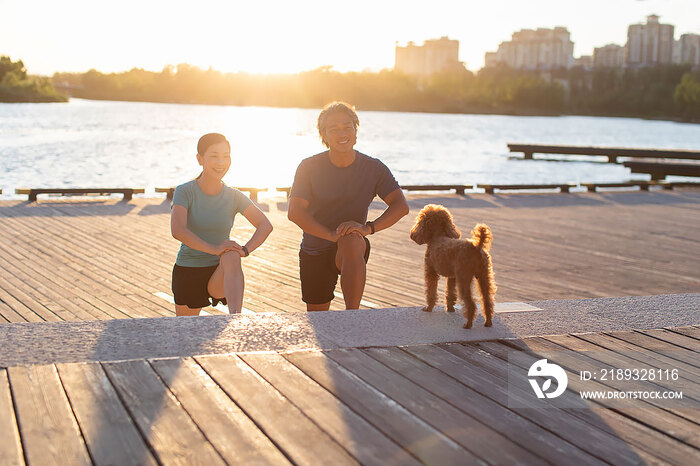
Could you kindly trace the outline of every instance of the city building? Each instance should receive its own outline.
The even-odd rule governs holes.
[[[485,66],[490,67],[500,63],[505,64],[512,68],[537,70],[563,68],[569,69],[574,65],[573,50],[574,45],[570,38],[570,34],[565,27],[556,27],[552,29],[539,28],[535,30],[526,29],[513,33],[511,41],[507,41],[500,44],[496,52],[488,52],[485,56]]]
[[[700,35],[696,34],[682,34],[676,44],[674,50],[674,63],[681,64],[690,64],[695,67],[700,66]]]
[[[459,45],[459,41],[449,39],[446,36],[439,39],[426,40],[422,46],[418,46],[411,42],[402,47],[397,44],[395,50],[395,65],[394,69],[409,75],[414,75],[422,77],[427,77],[440,72],[452,70],[463,70],[465,65],[458,60]]]
[[[589,55],[583,55],[579,57],[574,59],[574,66],[576,67],[580,67],[584,69],[591,69],[593,66],[593,56]]]
[[[606,67],[613,67],[620,68],[624,66],[625,62],[625,47],[615,44],[609,44],[602,47],[597,47],[594,49],[593,60],[593,65],[595,68]]]
[[[627,67],[637,67],[671,63],[673,57],[674,35],[674,26],[669,24],[663,24],[659,23],[659,16],[655,15],[651,15],[647,17],[647,23],[630,25],[628,29],[627,53],[625,62]]]

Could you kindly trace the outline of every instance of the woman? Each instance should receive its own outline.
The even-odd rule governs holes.
[[[231,165],[230,144],[222,134],[210,133],[201,137],[197,146],[197,161],[202,167],[202,173],[195,179],[175,188],[171,213],[171,231],[174,238],[182,242],[172,274],[172,286],[177,316],[197,316],[201,308],[220,301],[228,305],[230,314],[241,313],[244,287],[244,279],[241,267],[241,258],[247,256],[263,243],[273,229],[271,224],[261,210],[239,191],[224,184],[222,180]],[[240,212],[257,229],[248,242],[242,246],[229,238],[235,215]]]

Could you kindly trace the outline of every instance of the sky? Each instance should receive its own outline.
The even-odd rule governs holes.
[[[494,51],[517,30],[567,26],[574,44],[574,56],[591,55],[594,47],[610,43],[625,44],[628,25],[646,22],[648,14],[659,14],[661,22],[675,25],[676,40],[682,33],[700,33],[700,0],[431,0],[356,0],[343,2],[335,0],[269,0],[260,2],[231,0],[122,0],[115,2],[88,0],[0,0],[0,55],[9,55],[13,60],[22,59],[30,74],[50,75],[58,71],[83,72],[93,68],[103,72],[125,71],[135,67],[157,71],[168,65],[183,63],[228,72],[293,73],[329,65],[340,71],[378,70],[393,67],[395,46],[445,36],[460,41],[460,58],[471,71],[483,67],[485,51]]]

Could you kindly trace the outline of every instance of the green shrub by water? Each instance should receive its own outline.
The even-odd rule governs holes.
[[[9,102],[13,103],[24,102],[66,102],[68,99],[56,91],[50,79],[43,77],[29,76],[21,60],[14,62],[7,56],[0,56],[0,102]]]

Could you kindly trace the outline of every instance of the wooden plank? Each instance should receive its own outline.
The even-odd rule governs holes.
[[[679,176],[694,177],[700,176],[700,164],[686,164],[672,163],[650,162],[644,162],[631,161],[623,163],[625,167],[630,169],[632,173],[643,173],[651,175],[652,180],[662,179],[666,176],[673,175]]]
[[[643,458],[651,456],[638,448],[628,445],[622,439],[604,430],[597,429],[568,411],[546,405],[538,409],[516,409],[517,413],[579,448],[602,461],[607,461],[616,464],[636,464]],[[529,406],[535,399],[531,392],[522,391],[513,386],[508,386],[507,382],[495,380],[493,376],[479,367],[471,366],[468,371],[464,369],[464,361],[455,355],[435,346],[426,345],[406,347],[406,351],[461,382],[506,407],[509,405],[509,399],[517,402],[522,406]]]
[[[466,189],[472,189],[474,185],[466,185],[462,184],[460,185],[401,185],[400,188],[406,191],[450,191],[454,190],[456,194],[464,195]]]
[[[27,322],[27,320],[7,303],[2,300],[2,295],[7,292],[0,290],[0,313],[5,321],[9,323]]]
[[[151,453],[123,405],[101,366],[97,363],[80,363],[78,364],[58,364],[57,368],[65,390],[90,452],[93,462],[97,464],[136,465],[157,464]]]
[[[238,357],[234,355],[227,356],[219,355],[194,358],[215,381],[258,426],[293,463],[309,465],[316,464],[358,464],[356,460],[324,431],[314,423]]]
[[[122,312],[112,310],[110,305],[101,304],[98,299],[87,294],[99,291],[96,295],[103,299],[110,293],[104,291],[104,282],[98,282],[95,277],[105,272],[99,267],[94,272],[87,275],[75,271],[80,271],[86,265],[79,260],[84,252],[72,250],[71,245],[62,245],[60,240],[55,234],[51,240],[49,253],[56,249],[59,257],[67,252],[73,258],[63,260],[55,266],[47,266],[47,261],[38,259],[37,248],[41,248],[48,241],[40,238],[32,242],[34,248],[24,251],[25,246],[21,245],[17,248],[27,253],[25,267],[34,271],[34,275],[45,277],[47,283],[56,283],[52,288],[73,296],[77,295],[98,308],[102,314],[112,318],[127,317]],[[105,266],[106,271],[112,269]],[[119,267],[113,269],[119,271]],[[63,246],[61,250],[58,245]]]
[[[639,187],[641,190],[648,191],[651,184],[649,181],[627,181],[629,182],[609,183],[597,183],[593,182],[587,183],[580,183],[581,187],[586,187],[588,192],[596,192],[598,188],[608,188],[631,187]]]
[[[15,188],[15,194],[25,194],[29,196],[28,200],[31,202],[37,201],[37,195],[42,194],[75,195],[80,195],[93,194],[97,195],[118,194],[123,194],[124,200],[131,200],[134,194],[141,194],[146,191],[142,188]]]
[[[678,361],[678,364],[685,364],[685,367],[692,368],[693,372],[697,372],[700,368],[697,367],[695,354],[680,347],[670,345],[666,342],[638,332],[614,332],[611,336],[653,352],[673,360]]]
[[[203,369],[190,358],[182,359],[171,358],[150,360],[150,364],[173,393],[207,438],[228,464],[290,464],[288,460],[245,414],[207,374]]]
[[[700,187],[700,182],[684,181],[664,181],[655,184],[661,186],[665,189],[686,188],[696,188]]]
[[[655,329],[653,330],[640,330],[639,332],[657,339],[661,340],[677,347],[683,348],[697,355],[700,362],[700,341],[694,338],[679,334],[663,329]]]
[[[689,326],[684,327],[676,327],[667,329],[667,330],[684,335],[697,340],[700,340],[700,331],[695,327]]]
[[[357,349],[327,351],[326,355],[410,411],[415,415],[428,423],[472,453],[488,463],[515,463],[519,461],[527,463],[536,463],[542,459],[512,441],[468,413],[460,410],[416,384],[410,382],[398,373],[387,369],[385,365]],[[499,448],[492,448],[495,443]]]
[[[477,220],[490,224],[496,237],[492,251],[499,285],[498,301],[511,301],[686,292],[696,292],[700,275],[686,252],[695,246],[694,233],[699,227],[696,202],[682,193],[672,193],[679,201],[670,203],[653,196],[672,194],[648,193],[656,204],[624,205],[596,195],[596,205],[584,205],[592,199],[581,194],[583,203],[548,209],[537,208],[546,198],[529,208],[530,197],[523,197],[526,206],[510,207],[516,196],[463,198],[446,194],[439,199],[446,199],[460,228],[467,229]],[[31,206],[13,201],[0,201],[0,214],[7,226],[0,234],[0,248],[9,251],[5,261],[42,280],[53,293],[28,284],[11,286],[56,312],[67,311],[77,316],[87,303],[94,318],[121,317],[173,315],[172,306],[153,292],[170,293],[170,270],[179,244],[169,235],[167,208],[161,212],[163,199],[137,199],[122,207],[117,200],[78,203],[62,199]],[[276,228],[269,240],[244,263],[246,282],[245,307],[254,310],[305,311],[300,299],[297,254],[301,231],[287,220],[285,212],[272,205],[268,215]],[[410,215],[395,226],[371,238],[373,244],[364,299],[380,306],[414,306],[423,303],[422,248],[406,239],[414,215]],[[246,238],[253,230],[246,222],[236,222],[235,238]],[[423,201],[434,197],[412,195],[413,214]],[[655,226],[661,224],[674,233],[665,235],[662,244]],[[16,312],[27,310],[19,300],[7,305]],[[537,228],[537,237],[523,237],[521,231]],[[342,309],[342,299],[335,299],[332,309]],[[58,298],[58,293],[75,305],[70,307]],[[527,271],[517,265],[524,262],[531,264]],[[4,265],[0,265],[8,277],[13,273]],[[372,209],[370,219],[379,215],[380,210]],[[47,239],[45,232],[50,231],[55,235]],[[610,240],[600,243],[601,234]]]
[[[511,357],[526,358],[534,356],[538,359],[545,358],[555,360],[563,369],[569,373],[569,389],[578,391],[578,389],[606,391],[612,388],[617,389],[614,385],[595,381],[587,381],[585,387],[581,387],[578,380],[578,374],[583,370],[595,371],[600,367],[600,363],[594,364],[586,360],[586,358],[564,349],[556,344],[537,338],[528,338],[526,342],[518,340],[509,340],[508,344],[518,348],[526,354],[511,353]],[[643,400],[628,410],[620,409],[607,399],[596,399],[595,403],[618,410],[623,413],[675,438],[696,448],[700,448],[700,434],[695,423]],[[508,359],[509,353],[513,349],[502,344],[489,342],[479,343],[481,348],[505,360]]]
[[[286,354],[285,358],[291,362],[349,407],[413,455],[420,461],[429,464],[482,464],[481,460],[468,452],[455,442],[390,398],[360,379],[354,374],[319,352],[297,352]]]
[[[667,403],[651,398],[649,402],[654,405],[697,423],[700,424],[700,410],[698,409],[700,398],[697,384],[681,378],[677,380],[666,380],[662,378],[648,381],[622,380],[609,380],[609,385],[617,389],[633,391],[678,391],[683,392],[683,397]],[[597,361],[598,368],[595,372],[599,371],[601,367],[616,368],[640,368],[642,364],[624,355],[611,351],[607,351],[603,348],[569,335],[547,336],[546,340],[557,344],[585,358],[586,361]]]
[[[61,319],[58,316],[32,298],[27,295],[24,291],[13,286],[6,281],[0,278],[0,298],[8,304],[13,306],[14,310],[22,315],[28,321],[57,321]],[[11,294],[1,290],[11,290]]]
[[[477,187],[484,189],[487,194],[494,194],[495,190],[504,191],[533,190],[559,189],[561,193],[568,193],[570,188],[575,187],[577,185],[565,183],[566,184],[477,184]]]
[[[615,162],[615,157],[633,157],[656,158],[666,158],[700,160],[700,151],[664,149],[648,149],[609,147],[591,146],[577,146],[547,145],[508,143],[509,150],[512,152],[523,152],[527,154],[537,153],[550,154],[575,155],[608,156],[611,162]]]
[[[567,412],[584,420],[594,428],[603,430],[623,440],[636,448],[644,450],[647,454],[673,464],[683,464],[686,458],[697,455],[697,450],[671,436],[678,426],[674,421],[666,425],[661,422],[651,423],[654,428],[647,426],[648,421],[657,419],[657,413],[666,413],[658,408],[651,409],[635,408],[626,410],[617,408],[611,409],[608,401],[588,402],[588,409],[568,409]],[[489,351],[497,352],[499,356],[477,349],[476,345],[463,346],[459,344],[440,346],[469,361],[473,361],[485,368],[500,368],[497,378],[507,383],[507,362],[499,357],[506,357],[506,346],[495,343],[486,343]],[[539,358],[523,351],[509,358],[510,363],[519,366],[526,372]],[[579,379],[578,373],[565,369],[570,382],[569,387],[576,392],[584,388]],[[587,382],[585,389],[605,390],[604,386],[597,384],[591,385]],[[694,428],[688,422],[689,432]]]
[[[450,376],[397,348],[371,348],[363,351],[415,383],[456,407],[478,419],[502,435],[545,460],[557,463],[572,462],[578,464],[598,464],[600,460],[590,455],[543,428],[476,391],[467,387]],[[497,444],[499,448],[510,443],[499,440],[497,434],[487,445]],[[468,373],[471,369],[466,365],[463,370]]]
[[[664,355],[630,343],[610,335],[597,333],[598,334],[590,334],[576,335],[576,337],[605,348],[623,353],[633,359],[653,366],[660,369],[674,368],[679,369],[680,377],[692,381],[700,383],[700,369],[675,359],[670,358]]]
[[[148,443],[160,463],[173,464],[225,464],[221,458],[177,400],[144,360],[135,360],[113,363],[103,363],[103,367],[139,430]]]
[[[60,464],[83,465],[92,464],[88,451],[58,376],[54,365],[36,365],[24,367],[10,367],[8,372],[15,408],[18,425],[27,464]]]
[[[22,451],[22,447],[18,430],[7,373],[5,369],[0,368],[0,445],[3,445],[0,449],[0,464],[10,466],[17,466],[25,464]]]
[[[419,464],[417,460],[408,454],[398,445],[357,414],[280,355],[275,353],[269,354],[240,354],[243,360],[313,421],[320,426],[362,464],[367,465],[372,464],[381,465],[389,463],[396,464]]]

